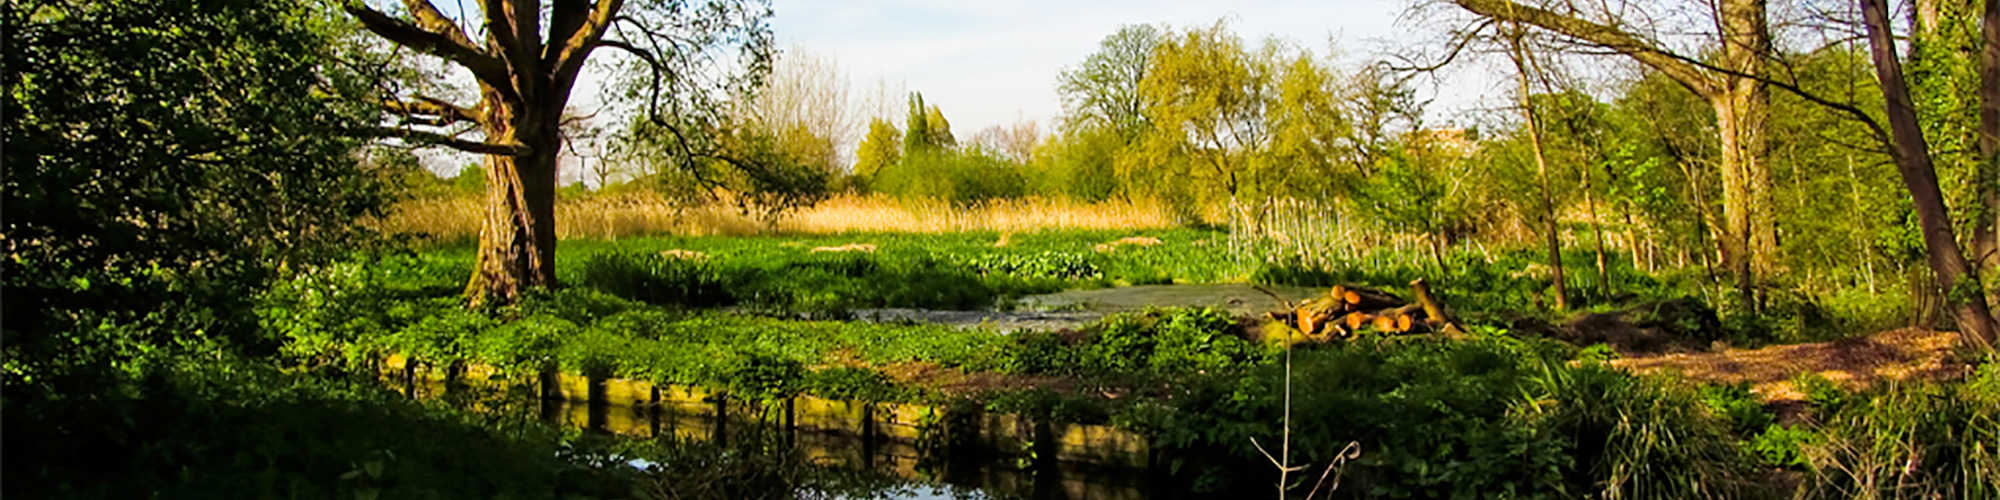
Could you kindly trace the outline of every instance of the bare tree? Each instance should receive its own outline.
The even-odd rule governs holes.
[[[841,153],[833,162],[843,166],[851,163],[853,145],[857,143],[860,120],[849,103],[852,95],[850,82],[832,57],[812,52],[800,45],[795,44],[777,56],[767,83],[753,96],[743,101],[736,111],[739,119],[773,131],[786,131],[800,128],[814,136],[832,142]]]
[[[1025,163],[1031,159],[1035,146],[1041,142],[1041,133],[1038,123],[1032,120],[1023,120],[1007,126],[996,125],[981,130],[972,136],[971,142],[1000,154],[1013,161]]]
[[[554,210],[563,114],[584,66],[596,49],[607,48],[623,53],[640,76],[633,92],[647,105],[645,115],[673,125],[686,153],[697,154],[695,135],[719,116],[713,102],[730,89],[755,87],[769,66],[769,6],[754,0],[721,0],[690,5],[680,0],[479,0],[463,20],[447,16],[428,0],[404,0],[395,15],[356,0],[347,0],[343,7],[367,30],[394,44],[442,60],[469,73],[478,86],[479,101],[471,106],[424,94],[387,96],[384,107],[404,118],[403,126],[380,130],[387,135],[486,155],[487,200],[475,270],[466,290],[473,303],[512,303],[524,289],[554,284],[556,236]],[[743,72],[726,67],[741,62]],[[462,137],[477,132],[479,139]]]

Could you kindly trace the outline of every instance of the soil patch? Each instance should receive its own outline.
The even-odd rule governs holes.
[[[1680,353],[1632,357],[1611,361],[1612,365],[1639,373],[1671,371],[1691,380],[1725,383],[1750,382],[1753,392],[1767,403],[1801,401],[1805,396],[1793,386],[1792,380],[1803,373],[1816,373],[1851,389],[1858,389],[1889,381],[1954,379],[1964,375],[1969,365],[1955,356],[1959,339],[1958,333],[1906,328],[1862,337],[1819,343],[1773,346],[1757,349],[1735,349],[1706,353]]]

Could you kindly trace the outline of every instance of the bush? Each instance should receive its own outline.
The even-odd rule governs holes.
[[[1259,347],[1236,335],[1234,320],[1227,312],[1208,308],[1191,308],[1112,316],[1086,330],[1075,342],[1058,333],[1025,333],[1016,335],[1012,342],[1003,343],[989,368],[1008,373],[1032,373],[1132,377],[1180,377],[1233,370],[1256,365],[1269,358]]]
[[[871,186],[874,190],[906,199],[943,199],[958,205],[972,205],[992,199],[1017,198],[1027,193],[1027,183],[1019,167],[1010,161],[978,148],[907,153],[898,164],[885,167],[877,176]]]
[[[558,455],[562,434],[513,415],[477,415],[408,400],[375,384],[296,373],[241,359],[207,360],[156,365],[136,381],[133,391],[102,400],[107,405],[73,405],[63,415],[24,413],[10,403],[6,431],[7,498],[285,498],[326,499],[379,498],[610,498],[629,493],[634,471],[620,464],[602,468],[570,461]],[[93,433],[70,432],[78,425],[97,425]]]

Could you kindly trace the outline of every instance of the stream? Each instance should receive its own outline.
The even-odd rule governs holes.
[[[862,309],[853,311],[856,320],[874,322],[906,322],[944,324],[965,328],[985,328],[1006,332],[1024,330],[1047,331],[1079,328],[1092,324],[1111,314],[1137,312],[1152,308],[1185,307],[1214,307],[1227,310],[1237,316],[1249,316],[1285,309],[1286,305],[1272,294],[1292,303],[1323,293],[1323,288],[1253,285],[1237,283],[1215,284],[1149,285],[1068,291],[1025,297],[1014,304],[1013,310],[951,311],[916,309]]]
[[[979,413],[929,431],[922,422],[939,417],[929,406],[840,401],[798,396],[772,406],[747,405],[699,388],[561,374],[553,382],[557,395],[527,407],[548,424],[641,438],[671,438],[729,446],[740,441],[745,432],[775,433],[815,464],[903,482],[899,485],[870,489],[858,496],[843,492],[800,492],[803,496],[824,498],[953,499],[1012,498],[1043,500],[1156,500],[1189,496],[1147,486],[1162,464],[1150,464],[1150,447],[1140,435],[1107,427],[1035,420],[1014,415]],[[1259,315],[1324,291],[1300,287],[1256,287],[1244,284],[1138,286],[1071,291],[1026,297],[1006,311],[943,311],[912,309],[855,310],[855,320],[877,322],[922,322],[1001,331],[1074,329],[1095,323],[1107,315],[1164,307],[1218,307],[1239,316]],[[405,369],[401,360],[392,360],[389,383],[415,398],[445,397],[447,389],[440,371]],[[465,380],[491,380],[489,368],[469,368]],[[924,450],[918,442],[943,443]]]

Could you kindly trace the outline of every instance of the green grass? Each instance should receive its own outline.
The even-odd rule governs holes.
[[[696,307],[737,306],[753,311],[776,313],[835,313],[861,308],[904,307],[963,310],[1008,307],[1012,298],[1067,289],[1137,284],[1242,281],[1248,277],[1223,251],[1227,236],[1219,232],[1187,229],[1133,231],[1055,231],[1008,234],[1006,247],[993,246],[1003,237],[998,233],[900,234],[722,237],[663,237],[616,240],[565,240],[558,248],[558,279],[567,284],[598,289],[629,299],[664,305]],[[415,279],[428,281],[431,275],[469,275],[474,249],[464,246],[425,249],[416,258],[424,268]],[[1160,245],[1121,245],[1109,251],[1099,251],[1096,246],[1130,236],[1158,237]],[[872,245],[873,251],[813,252],[817,248],[851,245]]]

